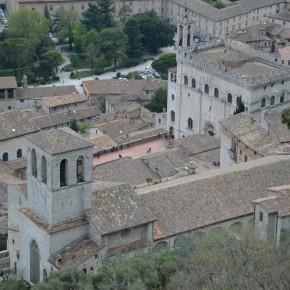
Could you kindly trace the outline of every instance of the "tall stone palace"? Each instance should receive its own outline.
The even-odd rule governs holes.
[[[272,109],[281,110],[289,105],[290,79],[289,68],[278,64],[275,59],[252,48],[247,45],[237,41],[226,39],[229,33],[247,26],[270,21],[270,16],[280,11],[284,11],[290,8],[289,4],[284,1],[240,1],[238,5],[218,10],[216,15],[211,15],[210,10],[206,13],[217,20],[214,23],[207,18],[204,23],[202,18],[186,14],[184,18],[180,19],[177,29],[177,68],[171,69],[168,76],[167,121],[167,127],[170,134],[176,138],[187,136],[195,133],[206,133],[219,136],[219,121],[231,115],[236,111],[247,111],[252,114],[258,119],[267,110]],[[244,14],[243,3],[253,9]],[[206,41],[199,42],[200,37]]]

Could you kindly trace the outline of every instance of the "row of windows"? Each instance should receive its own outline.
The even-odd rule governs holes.
[[[233,101],[233,97],[231,93],[228,93],[227,96],[227,101],[228,103],[232,103]],[[218,98],[220,97],[220,93],[218,88],[214,88],[214,97]],[[205,84],[204,87],[204,92],[205,94],[209,94],[210,90],[210,88],[208,84]],[[191,86],[192,88],[196,88],[196,81],[193,77],[193,79],[191,79]],[[184,85],[188,85],[188,78],[185,74],[184,79]],[[237,100],[237,106],[241,99],[241,97],[238,97]]]
[[[2,154],[2,160],[5,161],[9,161],[9,156],[8,152],[6,152]],[[22,158],[23,155],[22,150],[23,149],[18,149],[16,153],[17,158]]]
[[[270,100],[270,104],[271,106],[275,105],[276,101],[276,96],[274,95],[272,96],[271,96]],[[266,105],[266,98],[264,98],[266,97],[262,98],[261,103],[261,108],[264,108]],[[285,101],[285,97],[284,94],[282,94],[279,99],[279,102],[282,103]]]
[[[68,185],[68,168],[69,168],[67,159],[63,159],[60,163],[59,171],[60,175],[59,174],[60,182],[60,187],[63,187]],[[77,183],[83,182],[84,180],[84,158],[83,156],[79,156],[76,162],[76,171]],[[41,181],[45,184],[47,184],[47,164],[45,156],[41,156]],[[36,153],[34,149],[32,149],[31,156],[31,171],[33,176],[37,178],[38,174],[37,169],[37,158]]]

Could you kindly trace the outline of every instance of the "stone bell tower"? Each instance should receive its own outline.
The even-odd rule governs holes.
[[[88,233],[88,223],[85,217],[87,211],[90,207],[91,187],[92,173],[92,144],[78,134],[68,128],[62,128],[44,131],[28,136],[27,173],[27,201],[25,207],[19,209],[18,227],[19,229],[20,259],[18,268],[20,277],[35,283],[45,278],[48,273],[54,270],[54,266],[50,261],[50,256],[69,244]]]

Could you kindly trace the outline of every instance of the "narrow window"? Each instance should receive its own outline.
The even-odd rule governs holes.
[[[184,85],[188,85],[188,78],[185,74],[184,79]]]
[[[259,221],[263,222],[263,213],[261,212],[259,212]]]
[[[67,171],[68,167],[67,165],[68,161],[65,159],[63,159],[60,164],[60,187],[68,186],[67,185]]]
[[[273,96],[275,95],[271,96],[270,105],[275,105],[275,96]]]
[[[174,122],[175,122],[175,112],[173,111],[171,111],[171,121]]]
[[[47,165],[46,158],[43,156],[42,155],[41,162],[41,179],[44,184],[47,184]]]
[[[196,81],[197,80],[193,79],[192,78],[191,83],[192,88],[196,88]]]
[[[231,104],[232,102],[232,94],[230,93],[228,93],[227,98],[227,102]]]
[[[192,130],[193,126],[193,120],[190,118],[188,118],[188,128]]]
[[[209,94],[209,85],[207,84],[205,84],[204,88],[204,92],[207,94]]]
[[[283,103],[284,101],[284,95],[283,93],[280,97],[280,103]]]
[[[80,183],[78,182],[83,182],[84,180],[84,158],[85,157],[82,156],[78,157],[77,162],[77,182]]]
[[[266,99],[264,98],[262,98],[261,103],[261,108],[264,108],[266,104]]]
[[[36,177],[37,177],[37,159],[35,149],[32,149],[31,154],[31,171],[33,176]]]
[[[215,88],[214,91],[214,97],[219,98],[219,92],[218,88]]]
[[[22,149],[18,149],[17,152],[17,158],[21,158],[22,156]]]
[[[2,159],[4,161],[8,161],[8,154],[6,151],[4,154],[3,152]]]

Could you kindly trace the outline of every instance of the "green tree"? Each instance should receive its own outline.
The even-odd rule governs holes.
[[[164,54],[157,59],[153,61],[152,66],[161,76],[163,80],[168,78],[168,69],[177,66],[176,59],[176,54],[174,53],[167,53],[165,54]]]
[[[25,67],[32,67],[33,60],[34,56],[34,49],[31,45],[29,39],[17,38],[10,38],[12,39],[7,39],[1,42],[0,43],[0,56],[3,55],[3,59],[2,57],[0,58],[6,61],[2,65],[6,68],[13,69],[16,77],[21,78],[21,69]]]
[[[127,21],[131,15],[132,13],[132,9],[129,5],[123,4],[119,11],[118,16],[122,25],[125,25]]]
[[[30,285],[25,281],[23,280],[15,281],[11,280],[7,282],[0,286],[0,290],[27,290],[31,289]]]
[[[42,71],[46,71],[46,72],[48,76],[55,76],[57,72],[58,68],[58,67],[63,61],[63,59],[61,53],[55,50],[49,50],[42,54],[40,58],[39,65]]]
[[[142,35],[142,42],[143,46],[148,52],[155,53],[159,50],[159,48],[168,46],[173,44],[173,40],[174,32],[171,26],[164,21],[159,17],[157,15],[154,11],[146,12],[132,17],[138,21],[140,30]]]
[[[20,9],[20,10],[10,15],[8,19],[8,33],[10,37],[19,38],[31,39],[32,38],[40,38],[47,37],[49,30],[49,22],[46,18],[36,11],[29,10],[25,9]]]
[[[281,117],[282,123],[286,124],[290,130],[290,108],[288,109],[286,109],[282,111]]]
[[[55,13],[53,24],[54,33],[55,32],[57,33],[57,37],[61,40],[66,40],[67,38],[70,48],[71,49],[72,49],[72,45],[74,38],[73,39],[74,34],[74,30],[79,22],[79,15],[76,11],[72,10],[68,10],[60,9]]]
[[[74,50],[77,52],[82,52],[84,48],[83,45],[83,41],[84,37],[87,33],[88,32],[87,28],[83,23],[79,22],[74,28],[73,33],[74,46]]]
[[[89,6],[87,10],[83,13],[83,19],[82,21],[84,25],[89,29],[87,30],[93,29],[97,29],[95,30],[100,31],[104,28],[111,27],[115,25],[114,21],[113,19],[115,10],[113,1],[111,0],[96,0],[96,4],[89,4]]]
[[[116,27],[111,27],[113,28],[105,28],[99,32],[98,37],[97,35],[97,40],[100,50],[100,54],[103,55],[106,60],[109,64],[113,64],[115,68],[119,62],[125,57],[127,48],[127,40],[126,36],[121,29]]]
[[[128,57],[135,58],[140,58],[143,54],[144,50],[142,42],[142,36],[138,20],[135,18],[130,18],[126,23],[124,27],[124,32],[126,33],[128,40],[128,46],[127,53]]]
[[[167,89],[165,88],[159,87],[154,93],[148,105],[148,108],[153,112],[158,112],[156,113],[163,112],[164,107],[165,108],[167,108]]]
[[[82,15],[83,17],[81,21],[85,25],[88,30],[93,29],[98,29],[100,24],[100,20],[98,17],[98,9],[96,5],[95,4],[89,3],[88,8],[86,11],[84,11]]]
[[[86,274],[79,270],[75,268],[71,268],[61,272],[54,272],[49,276],[47,280],[42,283],[38,284],[31,289],[34,290],[85,290],[89,290],[93,288],[89,288],[91,284],[89,278]]]

